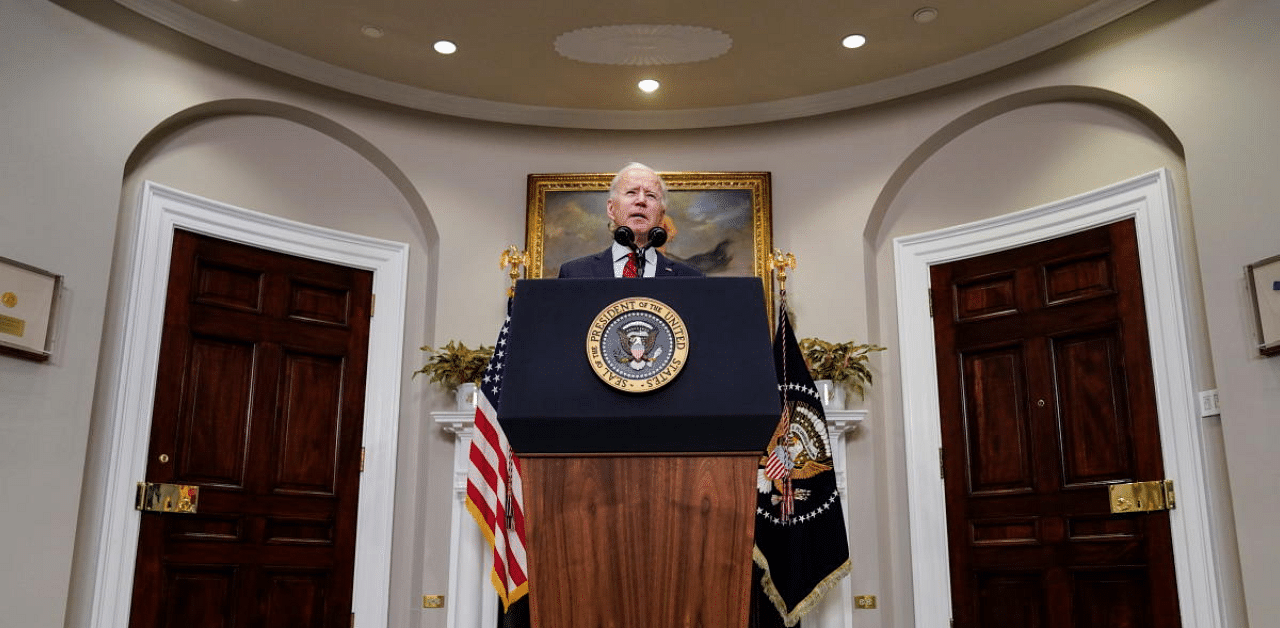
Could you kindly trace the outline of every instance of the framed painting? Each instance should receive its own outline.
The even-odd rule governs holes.
[[[1258,339],[1258,348],[1261,355],[1270,356],[1280,354],[1280,256],[1274,256],[1246,266],[1247,281],[1251,296]]]
[[[0,257],[0,353],[38,361],[48,361],[52,340],[53,324],[62,277],[25,264]]]
[[[770,180],[769,172],[658,172],[668,187],[665,227],[670,236],[661,250],[664,255],[699,269],[708,276],[757,276],[763,282],[767,310],[772,321],[772,275],[767,264],[772,251]],[[606,210],[608,187],[615,173],[586,173],[578,174],[531,174],[528,178],[528,199],[525,248],[529,256],[527,278],[557,277],[560,265],[578,257],[596,253],[611,245],[612,236]]]

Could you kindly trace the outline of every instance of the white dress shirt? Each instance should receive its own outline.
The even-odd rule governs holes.
[[[614,258],[614,278],[623,278],[623,272],[628,256],[632,251],[628,248],[614,241],[612,248],[612,254]],[[643,277],[650,278],[655,277],[657,264],[657,254],[654,248],[649,248],[644,251],[645,266],[644,264]]]

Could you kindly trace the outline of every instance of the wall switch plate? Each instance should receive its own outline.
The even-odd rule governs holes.
[[[1218,389],[1199,391],[1200,411],[1201,418],[1205,418],[1220,415]]]

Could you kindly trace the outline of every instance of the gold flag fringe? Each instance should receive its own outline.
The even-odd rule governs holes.
[[[802,617],[814,609],[822,600],[827,592],[836,586],[841,579],[851,572],[851,561],[847,560],[823,579],[814,588],[792,611],[788,612],[785,607],[785,603],[772,579],[768,561],[761,551],[753,544],[753,561],[764,571],[761,581],[762,588],[782,617],[785,626],[789,628],[796,626],[800,622]]]

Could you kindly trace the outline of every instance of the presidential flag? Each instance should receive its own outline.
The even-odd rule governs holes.
[[[794,627],[850,569],[845,521],[837,486],[824,411],[792,330],[785,303],[779,309],[779,322],[774,344],[775,367],[782,404],[782,416],[764,454],[760,458],[757,479],[758,491],[754,555],[760,588],[785,626]],[[762,618],[758,625],[770,625],[770,618]]]
[[[498,420],[501,388],[507,351],[511,316],[511,302],[509,298],[505,319],[480,386],[480,394],[477,399],[466,496],[466,504],[493,550],[493,565],[491,581],[500,598],[498,628],[523,628],[531,625],[529,616],[527,565],[521,477],[519,461],[511,450]]]

